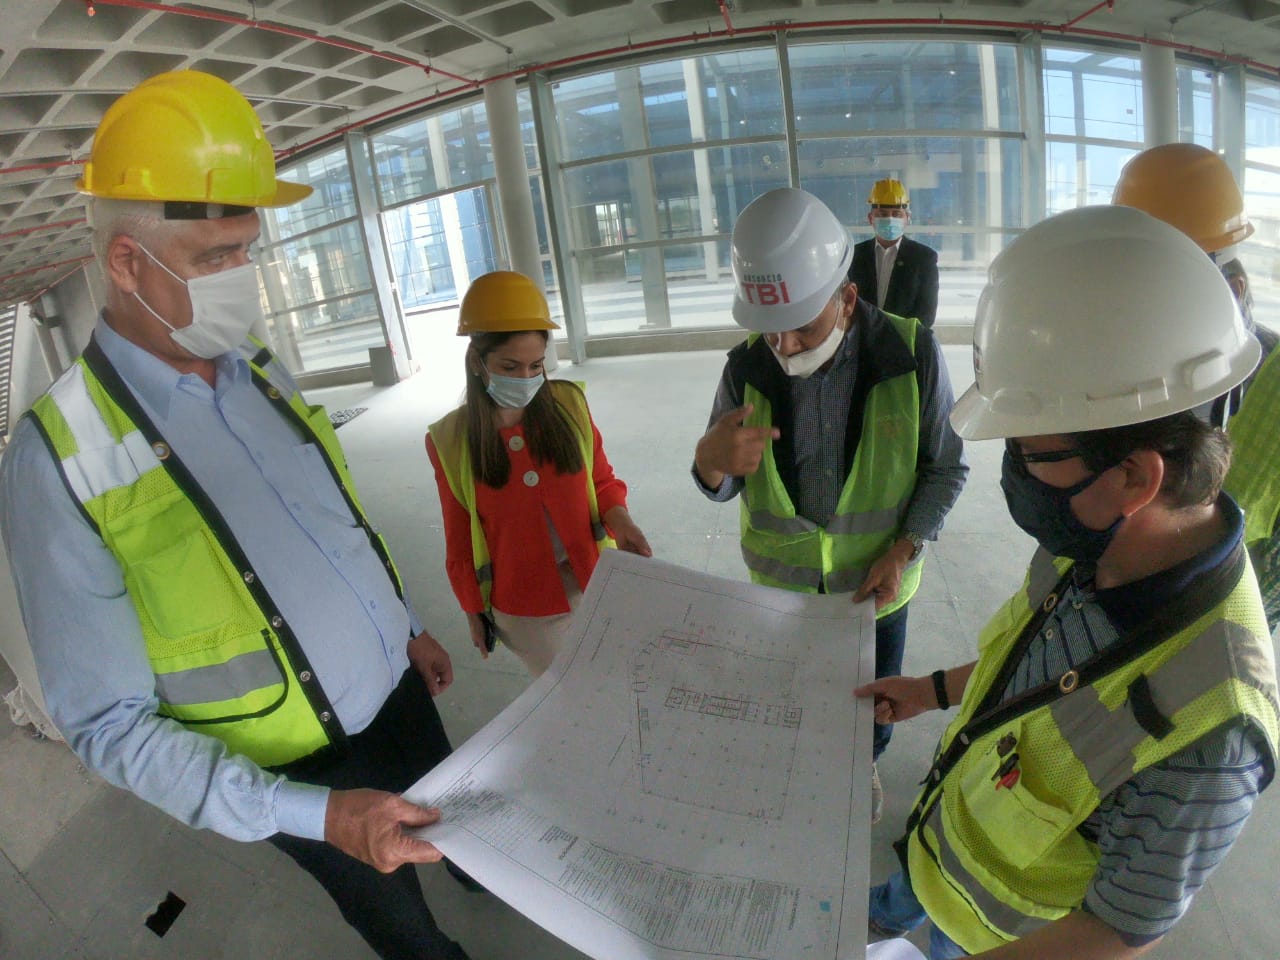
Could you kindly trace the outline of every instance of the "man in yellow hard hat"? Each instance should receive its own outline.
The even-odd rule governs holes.
[[[315,877],[381,958],[458,960],[467,954],[439,930],[425,903],[413,864],[441,860],[437,848],[404,832],[440,818],[398,796],[451,750],[432,699],[453,681],[449,656],[418,621],[384,542],[360,506],[340,445],[322,407],[307,406],[282,364],[249,331],[262,316],[252,251],[260,230],[257,208],[288,205],[309,195],[310,187],[276,180],[273,154],[253,109],[230,85],[208,74],[184,70],[153,77],[116,101],[101,120],[80,188],[89,197],[95,254],[106,285],[106,304],[83,354],[18,423],[0,467],[0,522],[49,715],[86,767],[186,823],[240,840],[268,839]]]
[[[1214,260],[1233,291],[1248,326],[1262,346],[1262,361],[1252,375],[1231,393],[1215,399],[1205,413],[1213,424],[1225,423],[1233,444],[1232,464],[1224,485],[1246,513],[1246,540],[1262,593],[1270,629],[1280,628],[1280,432],[1274,427],[1280,416],[1280,351],[1275,350],[1280,334],[1254,322],[1248,276],[1238,257],[1238,246],[1255,232],[1244,208],[1243,197],[1226,162],[1217,153],[1196,144],[1176,143],[1149,148],[1132,158],[1122,170],[1113,195],[1113,204],[1138,208],[1180,229]]]
[[[904,235],[911,219],[910,200],[906,187],[899,180],[888,178],[877,181],[868,195],[869,210],[867,220],[874,230],[875,237],[856,244],[847,279],[857,287],[858,295],[891,315],[917,319],[926,327],[932,327],[936,318],[939,284],[937,251]]]

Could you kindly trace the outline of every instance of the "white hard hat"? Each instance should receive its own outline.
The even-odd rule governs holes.
[[[782,188],[767,192],[751,202],[738,217],[732,234],[732,268],[735,282],[734,319],[741,327],[763,334],[795,330],[815,320],[846,275],[853,256],[847,230],[821,200],[800,189]]]
[[[1212,261],[1184,233],[1141,211],[1128,207],[1096,206],[1068,211],[1038,223],[1006,248],[990,265],[988,282],[979,299],[974,329],[975,384],[955,403],[950,423],[966,439],[1064,434],[1134,424],[1187,410],[1223,394],[1244,380],[1260,360],[1260,344],[1246,329],[1231,290]]]

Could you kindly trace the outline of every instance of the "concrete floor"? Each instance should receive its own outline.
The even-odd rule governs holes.
[[[372,955],[313,882],[267,844],[240,844],[187,828],[85,772],[66,748],[0,720],[0,956],[3,960],[285,958],[364,960]],[[450,735],[459,744],[515,697],[527,681],[517,660],[501,652],[483,663],[468,642],[465,627],[443,574],[443,537],[434,479],[421,442],[426,425],[456,403],[461,391],[460,341],[450,338],[414,378],[393,388],[352,387],[314,393],[332,409],[369,408],[340,431],[365,504],[388,537],[421,616],[453,656],[457,682],[438,702]],[[631,488],[630,508],[659,557],[733,579],[746,576],[737,547],[737,505],[712,505],[694,491],[687,472],[694,442],[703,430],[723,355],[711,352],[599,359],[559,373],[584,382],[610,458]],[[997,483],[1000,444],[970,444],[971,479],[929,560],[922,589],[912,604],[906,671],[923,673],[973,658],[977,630],[994,607],[1018,586],[1031,544],[1009,521]],[[1239,843],[1183,921],[1151,955],[1169,960],[1214,957],[1276,957],[1274,864],[1280,861],[1280,795],[1264,798]],[[468,895],[435,866],[421,869],[428,899],[442,925],[478,960],[520,956],[533,960],[580,956],[488,895]],[[888,797],[886,817],[873,831],[871,877],[879,881],[893,868],[892,841],[904,818],[945,718],[936,712],[901,726],[880,766]],[[143,923],[170,891],[187,904],[163,939]],[[972,380],[968,347],[945,348],[958,394]],[[0,693],[12,688],[13,679],[0,663]]]

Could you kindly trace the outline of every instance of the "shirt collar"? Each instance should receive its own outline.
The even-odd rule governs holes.
[[[141,400],[162,419],[167,418],[173,393],[178,390],[194,391],[209,390],[208,386],[195,374],[182,374],[164,361],[123,337],[106,323],[104,312],[100,314],[95,326],[94,335],[103,353],[120,376]],[[232,351],[215,358],[217,393],[221,393],[230,383],[251,377],[248,365],[238,351]]]
[[[892,243],[888,245],[881,244],[877,238],[876,245],[877,251],[881,258],[887,257],[891,255],[896,255],[904,237],[900,237]]]
[[[1218,498],[1217,505],[1227,524],[1227,532],[1221,540],[1195,555],[1170,568],[1133,582],[1106,589],[1095,588],[1095,597],[1113,624],[1121,631],[1130,630],[1151,619],[1177,596],[1194,587],[1194,581],[1228,562],[1233,552],[1243,542],[1244,522],[1242,511],[1231,497],[1224,493]]]

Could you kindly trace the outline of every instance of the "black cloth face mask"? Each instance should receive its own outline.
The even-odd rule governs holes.
[[[1018,526],[1052,554],[1081,562],[1096,563],[1110,543],[1124,518],[1120,517],[1106,529],[1096,530],[1085,525],[1076,515],[1071,506],[1071,499],[1091,486],[1110,466],[1067,487],[1056,487],[1032,476],[1024,463],[1020,461],[1007,449],[1003,458],[1001,485],[1011,517]]]

